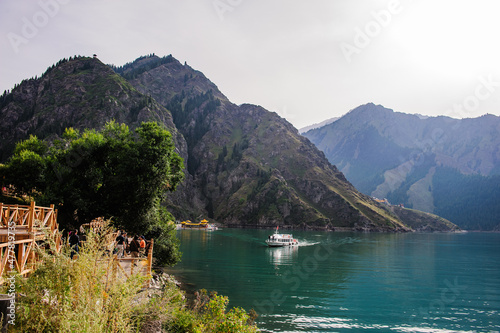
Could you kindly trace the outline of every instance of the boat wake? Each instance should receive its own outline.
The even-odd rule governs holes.
[[[316,242],[304,240],[298,239],[299,242],[298,245],[300,247],[314,246],[315,245],[320,244],[320,242]]]
[[[298,246],[301,247],[312,246],[316,245],[321,244],[325,246],[340,246],[346,244],[358,243],[361,240],[354,238],[349,237],[341,239],[333,242],[323,242],[306,240],[302,239],[298,239],[299,243]]]

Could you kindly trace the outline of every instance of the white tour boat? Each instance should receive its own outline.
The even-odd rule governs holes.
[[[269,247],[278,247],[289,246],[298,245],[298,240],[293,238],[293,234],[282,234],[278,233],[278,228],[277,226],[275,233],[269,236],[266,242]]]

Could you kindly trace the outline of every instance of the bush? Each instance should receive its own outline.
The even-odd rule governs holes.
[[[226,310],[229,299],[225,296],[219,296],[216,292],[208,296],[206,290],[201,290],[195,294],[196,298],[193,306],[191,310],[183,309],[175,314],[169,321],[165,322],[164,327],[168,332],[176,332],[180,333],[189,332],[218,332],[251,333],[258,331],[254,323],[256,316],[254,311],[249,315],[246,311],[240,308],[234,308],[228,311]]]
[[[138,326],[140,318],[132,316],[140,305],[137,295],[146,281],[146,277],[136,274],[127,279],[113,278],[113,261],[112,254],[107,250],[106,241],[107,232],[97,234],[90,232],[85,242],[81,247],[76,259],[70,259],[71,248],[64,246],[60,252],[52,251],[53,246],[38,247],[37,252],[39,258],[37,270],[26,279],[22,278],[17,279],[18,291],[20,295],[17,302],[16,323],[12,328],[14,332],[129,332]]]
[[[111,229],[107,226],[99,233],[89,232],[77,256],[71,259],[71,249],[65,244],[59,252],[53,250],[54,244],[37,245],[36,251],[39,259],[35,270],[28,278],[16,277],[17,296],[15,326],[9,326],[10,332],[140,332],[150,326],[161,327],[167,332],[257,332],[257,328],[253,324],[253,317],[247,314],[243,309],[237,308],[226,311],[228,299],[215,293],[209,296],[204,290],[200,292],[193,306],[189,308],[183,293],[168,276],[160,275],[150,282],[156,288],[144,288],[148,278],[137,273],[126,279],[113,274],[113,257],[109,242],[113,238]]]

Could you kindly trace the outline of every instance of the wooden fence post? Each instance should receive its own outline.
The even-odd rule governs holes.
[[[33,200],[30,204],[30,206],[28,216],[28,232],[31,233],[33,232],[33,225],[35,213],[35,203]]]
[[[147,270],[148,275],[151,276],[153,275],[151,273],[152,271],[153,251],[153,249],[154,241],[155,240],[151,239],[148,253]]]
[[[12,212],[11,211],[12,206],[10,206],[8,207],[7,222],[6,220],[7,224],[8,226],[9,220],[14,218],[13,216],[15,213],[16,212],[18,212],[18,207],[17,203],[14,207],[15,211],[15,212]]]
[[[55,226],[54,213],[54,204],[51,204],[50,207],[50,212],[51,216],[48,222],[49,222],[49,226],[48,226],[50,231],[53,231]]]
[[[22,273],[24,269],[23,264],[23,258],[25,254],[25,250],[24,243],[21,243],[16,246],[18,246],[17,257],[17,262],[19,270],[19,273],[23,274]]]

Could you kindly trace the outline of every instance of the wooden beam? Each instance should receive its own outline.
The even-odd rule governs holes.
[[[152,269],[153,255],[153,251],[154,239],[151,239],[148,253],[147,269],[147,273],[149,276],[153,276],[151,275]]]
[[[33,232],[33,226],[35,214],[35,203],[33,200],[30,204],[28,219],[27,223],[28,225],[28,230],[29,232]]]

